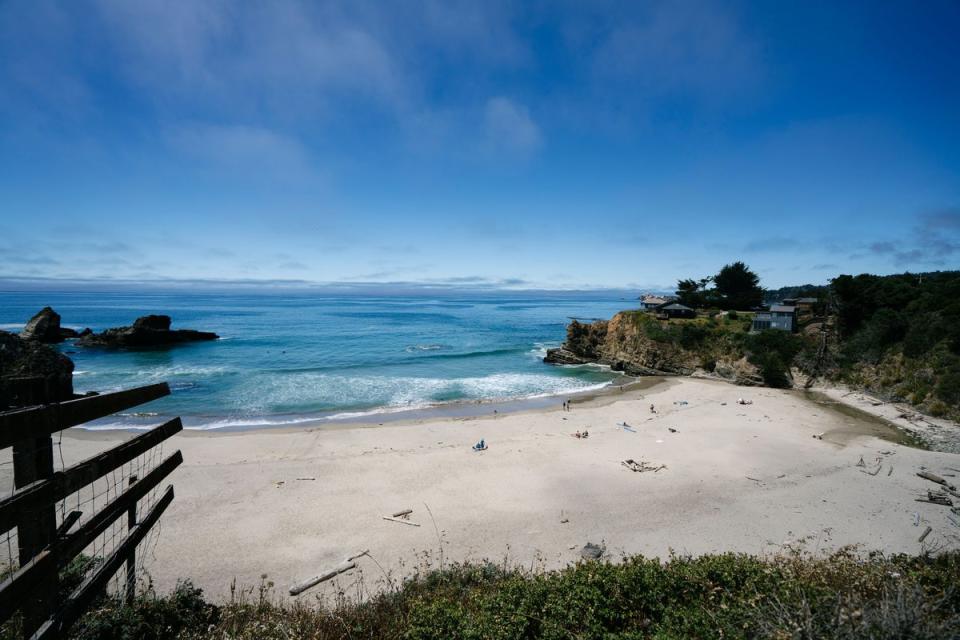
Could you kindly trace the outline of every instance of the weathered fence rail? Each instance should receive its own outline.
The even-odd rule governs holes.
[[[31,406],[0,413],[0,449],[11,448],[15,491],[0,500],[0,535],[16,530],[19,567],[8,567],[8,574],[0,585],[0,624],[20,613],[24,638],[44,639],[63,638],[93,600],[104,593],[108,583],[125,566],[125,597],[132,598],[135,591],[136,550],[171,502],[175,493],[169,484],[158,499],[147,505],[147,513],[138,519],[138,503],[153,492],[184,460],[179,449],[139,476],[130,474],[121,492],[114,486],[114,496],[98,506],[94,500],[82,503],[78,496],[76,510],[66,511],[66,498],[82,491],[149,452],[157,452],[160,444],[184,428],[177,417],[117,446],[57,471],[53,470],[53,434],[169,395],[169,385],[162,383],[117,392]],[[116,527],[119,520],[125,523],[125,536],[99,562],[67,598],[58,602],[60,572],[109,529]],[[57,504],[61,505],[61,519],[57,525]]]

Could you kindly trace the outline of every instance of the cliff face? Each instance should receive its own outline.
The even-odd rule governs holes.
[[[747,328],[742,321],[660,321],[643,312],[619,312],[610,320],[585,324],[574,321],[568,326],[566,343],[560,348],[548,350],[545,362],[557,364],[580,364],[592,362],[608,365],[614,370],[636,376],[653,375],[693,375],[723,379],[745,385],[760,385],[764,383],[756,366],[748,362],[736,336]]]

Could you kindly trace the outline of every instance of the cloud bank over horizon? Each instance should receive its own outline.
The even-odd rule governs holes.
[[[948,0],[931,0],[921,12],[908,3],[776,4],[700,1],[633,3],[318,2],[233,3],[217,0],[177,3],[154,0],[37,1],[0,4],[0,280],[39,283],[53,281],[308,283],[351,285],[564,289],[597,287],[667,289],[679,278],[706,276],[738,258],[750,264],[770,287],[823,281],[839,273],[921,271],[960,266],[960,45],[953,35],[960,24],[960,7]]]

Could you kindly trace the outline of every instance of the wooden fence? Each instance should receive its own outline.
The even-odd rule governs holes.
[[[0,450],[12,448],[13,491],[0,501],[0,535],[7,535],[8,545],[14,529],[18,556],[0,586],[0,624],[10,620],[17,612],[21,614],[23,637],[37,639],[63,638],[93,600],[105,593],[112,579],[122,567],[126,572],[121,594],[129,600],[136,596],[136,550],[174,498],[171,484],[157,496],[156,488],[184,460],[179,450],[154,465],[140,464],[141,477],[132,473],[133,462],[153,453],[151,460],[162,458],[162,443],[183,428],[177,417],[119,445],[73,465],[56,470],[53,434],[158,399],[171,393],[166,382],[142,387],[59,402],[37,403],[44,390],[20,395],[38,404],[0,413]],[[114,545],[90,563],[79,586],[62,598],[61,572],[108,531],[118,531]],[[113,495],[108,491],[97,494],[94,483],[103,482],[109,473],[114,479],[119,471],[120,480],[113,483]],[[149,495],[151,499],[143,514],[138,512],[138,503]],[[67,512],[68,499],[76,495],[76,508]],[[93,497],[81,500],[86,490]]]

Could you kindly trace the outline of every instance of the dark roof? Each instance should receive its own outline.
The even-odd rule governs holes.
[[[770,309],[771,312],[789,313],[793,313],[797,310],[795,306],[778,305],[773,305]]]
[[[671,302],[657,307],[658,310],[680,310],[693,311],[695,310],[685,305],[675,302]]]
[[[810,297],[803,297],[805,298],[800,298],[796,300],[797,303],[810,304],[814,304],[818,302],[818,298]]]

